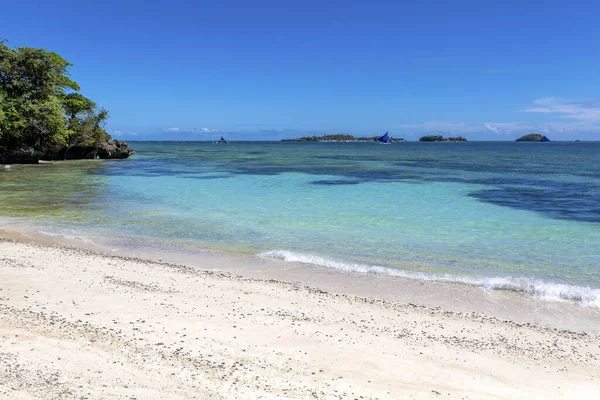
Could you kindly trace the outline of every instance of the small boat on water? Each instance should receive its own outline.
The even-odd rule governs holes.
[[[216,143],[221,144],[226,144],[229,142],[223,137],[221,137],[219,141]]]
[[[381,144],[391,144],[392,142],[391,136],[390,136],[388,132],[385,133],[385,134],[378,139],[376,140]]]
[[[540,141],[543,142],[550,142],[550,139],[548,138],[544,135]]]

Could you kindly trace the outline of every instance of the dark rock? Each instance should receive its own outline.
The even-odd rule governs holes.
[[[527,134],[515,140],[518,141],[526,141],[539,142],[542,140],[543,136],[543,135],[535,133],[531,133],[533,134]]]
[[[123,159],[128,157],[135,153],[134,149],[129,148],[128,144],[124,142],[117,140],[109,142],[100,144],[98,147],[97,154],[99,158],[104,159]]]
[[[102,143],[96,146],[77,146],[61,147],[41,153],[35,152],[32,149],[26,148],[8,151],[0,148],[0,164],[35,164],[41,160],[50,161],[88,159],[100,158],[103,159],[122,159],[127,158],[136,152],[133,149],[129,148],[128,144],[121,141],[115,140],[110,142]]]
[[[73,146],[66,149],[64,154],[63,159],[67,160],[82,159],[94,159],[98,151],[96,147]]]
[[[52,161],[66,160],[89,159],[95,159],[98,149],[96,146],[71,146],[69,147],[63,147],[51,152],[49,152],[42,157],[43,160]]]
[[[32,149],[24,148],[8,151],[0,148],[0,164],[36,164],[39,162],[40,156],[32,151]]]

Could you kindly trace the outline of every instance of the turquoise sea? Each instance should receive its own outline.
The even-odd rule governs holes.
[[[229,250],[313,265],[363,273],[379,273],[424,280],[459,282],[492,290],[513,290],[551,301],[564,301],[600,308],[600,142],[517,143],[513,142],[425,143],[409,142],[386,146],[373,143],[318,143],[234,142],[220,146],[211,142],[130,142],[137,153],[129,160],[111,161],[91,160],[29,166],[17,165],[0,170],[0,224],[31,226],[42,234],[107,240],[117,246],[193,250],[207,249]]]

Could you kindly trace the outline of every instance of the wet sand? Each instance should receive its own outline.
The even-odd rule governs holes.
[[[88,251],[1,240],[0,245],[0,399],[289,399],[507,398],[600,398],[600,336],[506,321],[483,315],[340,293],[269,279],[260,279],[228,272],[236,265],[224,265],[223,257],[201,257],[195,267],[95,254]]]
[[[10,224],[0,228],[0,236],[20,242],[82,249],[105,255],[126,257],[203,269],[212,266],[216,270],[263,280],[274,280],[308,286],[335,293],[405,303],[411,303],[432,308],[440,308],[448,311],[480,314],[520,323],[531,323],[539,326],[600,335],[600,308],[580,305],[571,301],[556,302],[534,297],[525,293],[508,290],[489,290],[466,284],[415,279],[379,274],[350,272],[308,264],[265,258],[251,254],[229,251],[223,251],[182,246],[165,247],[165,243],[147,243],[137,240],[133,242],[117,242],[104,237],[94,236],[84,237],[50,233],[40,233],[41,229],[22,224],[18,226]]]

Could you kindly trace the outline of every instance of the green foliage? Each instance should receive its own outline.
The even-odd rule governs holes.
[[[429,136],[424,136],[419,139],[419,141],[424,142],[439,142],[444,140],[443,136],[439,135],[427,135]]]
[[[466,142],[467,140],[466,138],[458,136],[459,137],[450,137],[446,138],[440,135],[426,135],[428,136],[424,136],[419,139],[420,142]]]
[[[103,122],[108,118],[108,112],[102,108],[98,110],[94,107],[83,111],[81,117],[74,117],[70,119],[69,126],[71,133],[69,137],[69,143],[72,145],[76,145],[89,147],[99,143],[108,141],[112,138],[108,134],[102,127]]]
[[[310,136],[291,139],[284,139],[281,141],[288,142],[314,142],[333,141],[337,141],[341,142],[345,141],[358,142],[370,142],[377,141],[381,136],[365,137],[361,137],[357,138],[353,135],[340,133],[341,134],[331,134],[320,136]],[[394,142],[401,142],[405,139],[397,138],[399,139],[394,138],[390,139]]]
[[[345,134],[339,133],[341,134],[331,134],[320,136],[312,136],[302,137],[294,139],[285,139],[282,141],[299,141],[308,142],[331,141],[352,141],[357,139],[353,135]]]
[[[78,93],[79,85],[70,78],[68,70],[72,65],[57,54],[46,50],[24,47],[11,48],[6,45],[6,41],[0,41],[0,154],[26,150],[31,153],[43,156],[59,148],[74,145],[91,146],[111,139],[102,126],[108,117],[106,110],[97,108],[95,103]]]
[[[66,114],[72,119],[76,117],[80,114],[86,112],[95,108],[95,103],[78,93],[69,93],[69,94],[62,96],[62,104],[64,108]]]
[[[381,136],[380,134],[380,136],[364,137],[360,137],[356,139],[359,141],[369,141],[369,142],[373,141],[377,141]]]
[[[376,141],[381,136],[365,137],[361,137],[357,138],[353,135],[340,133],[341,134],[331,134],[320,136],[309,136],[291,139],[284,139],[281,141],[290,142],[312,142],[335,141],[350,141],[354,142],[356,141],[360,142],[371,141]],[[392,138],[392,141],[399,142],[404,141],[404,139],[398,139]]]
[[[538,142],[542,140],[543,136],[543,135],[536,133],[529,133],[531,134],[527,134],[515,140],[518,141],[531,141]]]
[[[341,134],[331,134],[322,136],[322,140],[336,141],[355,140],[355,137],[352,135],[339,133]]]

